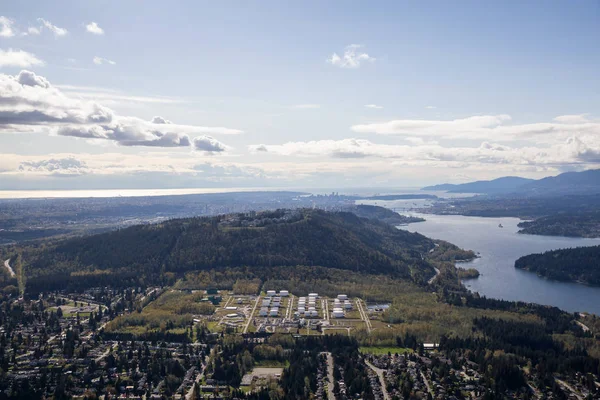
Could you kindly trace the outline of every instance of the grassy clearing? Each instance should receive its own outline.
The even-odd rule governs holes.
[[[289,361],[265,360],[261,360],[254,363],[255,368],[256,367],[273,368],[286,368],[290,366]]]
[[[180,291],[171,290],[165,292],[155,300],[150,303],[143,309],[141,313],[134,313],[118,317],[107,325],[105,329],[107,333],[128,333],[136,335],[142,335],[151,332],[157,332],[177,334],[184,333],[186,328],[191,325],[193,317],[199,315],[209,315],[214,313],[215,307],[209,302],[201,301],[204,296],[204,293],[188,293]]]

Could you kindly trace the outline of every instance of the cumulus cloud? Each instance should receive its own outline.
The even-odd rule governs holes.
[[[365,108],[374,109],[383,109],[384,107],[379,105],[373,104],[367,104],[366,103]]]
[[[120,118],[118,122],[105,125],[90,125],[86,126],[76,125],[69,125],[58,128],[56,132],[59,135],[90,139],[99,139],[112,140],[123,146],[140,146],[163,147],[189,147],[191,142],[187,135],[175,132],[164,132],[154,128],[152,124],[137,118],[129,117],[127,118]]]
[[[192,141],[189,135],[198,134],[237,134],[243,131],[221,127],[206,127],[176,124],[157,115],[149,122],[136,117],[118,115],[111,109],[95,102],[67,96],[43,77],[29,71],[24,70],[15,76],[0,74],[0,132],[44,131],[63,136],[112,141],[123,146],[182,147],[192,147]],[[210,153],[224,152],[228,147],[209,136],[201,136],[195,144],[195,148]]]
[[[0,37],[7,38],[15,36],[14,23],[14,21],[4,16],[0,16]]]
[[[451,120],[392,120],[392,121],[353,125],[350,130],[359,133],[374,133],[384,135],[396,135],[401,136],[458,139],[509,141],[519,139],[534,139],[540,141],[550,142],[558,140],[565,140],[568,136],[583,134],[600,134],[600,123],[586,120],[576,116],[566,116],[558,117],[552,122],[545,122],[525,124],[509,124],[512,118],[508,115],[483,115]]]
[[[86,31],[93,34],[98,35],[102,35],[104,34],[104,30],[95,22],[94,23],[93,21],[86,25]]]
[[[38,18],[38,20],[41,24],[40,30],[45,28],[46,29],[53,33],[55,37],[62,37],[67,35],[68,33],[67,29],[61,28],[42,18]]]
[[[376,59],[366,53],[359,50],[364,47],[363,45],[351,44],[345,48],[344,52],[341,56],[334,52],[331,57],[326,60],[328,63],[341,68],[347,68],[352,69],[359,68],[363,62],[368,62],[373,63]]]
[[[33,173],[38,174],[65,175],[69,176],[86,174],[88,170],[86,163],[73,157],[69,157],[67,158],[53,158],[36,161],[25,161],[21,162],[18,168],[19,172]]]
[[[33,54],[22,50],[14,50],[10,47],[8,50],[4,50],[0,49],[0,67],[16,67],[25,68],[33,66],[43,66],[44,62]]]
[[[155,116],[151,121],[152,123],[159,124],[172,124],[172,122],[171,121],[159,116]]]
[[[40,35],[44,30],[48,30],[56,37],[62,37],[68,34],[67,29],[61,28],[42,18],[38,18],[39,26],[31,26],[24,30],[20,29],[17,25],[14,20],[4,16],[0,16],[0,37],[7,38],[16,36],[17,34],[21,36],[36,35]]]
[[[107,64],[112,65],[116,65],[116,62],[112,60],[96,56],[93,59],[94,64],[98,65]]]
[[[199,136],[194,139],[194,148],[198,151],[200,151],[211,154],[216,153],[221,153],[227,150],[227,146],[214,138],[213,137],[204,135],[205,136]]]

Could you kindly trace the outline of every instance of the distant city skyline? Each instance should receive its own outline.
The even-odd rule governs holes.
[[[25,1],[5,3],[0,11],[0,190],[235,187],[278,188],[416,187],[445,182],[455,183],[509,176],[535,178],[600,167],[600,81],[597,70],[600,63],[600,5],[599,1],[459,2],[440,1],[359,3],[311,1],[293,4],[270,1],[235,3],[217,2],[133,2]]]

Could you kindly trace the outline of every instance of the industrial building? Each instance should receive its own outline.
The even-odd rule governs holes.
[[[344,310],[341,308],[334,308],[332,314],[333,318],[344,318],[345,316]]]

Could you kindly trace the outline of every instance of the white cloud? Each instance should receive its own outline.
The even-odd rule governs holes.
[[[4,50],[0,49],[0,67],[17,67],[24,68],[34,66],[43,66],[44,62],[38,58],[33,54],[22,50],[14,50],[10,48],[8,50]]]
[[[509,124],[511,117],[507,115],[484,115],[452,120],[394,120],[390,121],[355,125],[351,127],[352,131],[360,133],[374,133],[384,135],[394,135],[410,137],[426,137],[438,139],[463,139],[504,141],[519,140],[532,140],[550,143],[564,140],[572,135],[587,134],[600,134],[600,123],[569,116],[559,117],[552,122],[545,122],[525,124]]]
[[[490,164],[501,164],[521,166],[560,166],[593,163],[600,163],[600,142],[594,137],[570,137],[566,141],[547,147],[512,147],[483,141],[478,147],[446,147],[434,142],[417,142],[413,145],[397,145],[379,144],[363,139],[323,140],[304,142],[290,142],[279,145],[267,145],[263,144],[250,146],[250,150],[258,154],[268,153],[288,157],[309,157],[321,159],[327,157],[334,159],[354,159],[369,158],[392,159],[415,165],[424,163],[432,165],[441,162],[453,164],[471,164],[475,165]]]
[[[95,22],[94,23],[93,21],[86,25],[86,31],[93,34],[98,35],[102,35],[104,34],[104,30]]]
[[[371,109],[383,109],[384,107],[379,105],[373,104],[367,104],[363,107]]]
[[[376,58],[370,56],[366,53],[359,50],[365,46],[354,44],[352,44],[346,47],[344,52],[341,56],[334,52],[326,61],[331,64],[343,68],[359,68],[363,62],[368,62],[372,63],[375,62]]]
[[[39,35],[41,34],[41,30],[39,28],[35,27],[28,27],[27,32],[23,34],[26,35]]]
[[[430,106],[426,106],[425,109],[435,109],[438,107],[434,106],[428,105]]]
[[[565,115],[559,116],[554,118],[554,121],[561,123],[566,123],[570,124],[579,123],[587,123],[591,121],[586,117],[586,114],[579,114],[577,115]]]
[[[205,136],[200,136],[195,138],[193,142],[194,142],[194,147],[196,150],[211,154],[216,153],[220,153],[225,152],[228,148],[226,145],[213,138],[214,137],[203,135]]]
[[[242,131],[221,127],[205,127],[175,124],[161,117],[154,117],[152,121],[146,121],[136,117],[120,116],[109,108],[95,102],[68,96],[48,82],[45,78],[25,70],[14,76],[0,74],[0,132],[42,131],[59,135],[90,139],[98,139],[111,141],[123,146],[178,147],[192,147],[190,134],[236,134]],[[227,148],[222,143],[215,141],[213,146],[221,146],[221,150],[215,148],[209,152],[221,152]]]
[[[293,109],[317,109],[321,107],[321,105],[319,104],[300,104],[292,106]]]
[[[172,122],[171,121],[159,116],[154,116],[151,121],[152,123],[159,124],[172,124]]]
[[[14,23],[14,21],[4,16],[0,16],[0,37],[8,38],[11,37],[15,36],[15,31],[13,27]]]
[[[108,59],[96,56],[93,59],[94,64],[100,65],[105,64],[116,65],[116,62]]]
[[[61,28],[42,18],[38,18],[38,21],[42,24],[40,28],[42,28],[40,30],[44,28],[47,29],[53,33],[55,37],[62,37],[67,35],[68,33],[67,29]]]
[[[85,161],[79,160],[74,157],[68,157],[66,158],[56,158],[44,159],[37,161],[23,161],[19,164],[18,171],[22,173],[61,176],[67,176],[82,175],[89,172]]]
[[[78,97],[83,99],[101,101],[106,104],[116,105],[114,104],[141,103],[172,104],[183,103],[184,99],[161,96],[143,96],[126,94],[115,89],[96,87],[69,85],[54,85],[58,88],[65,92],[70,96]]]

